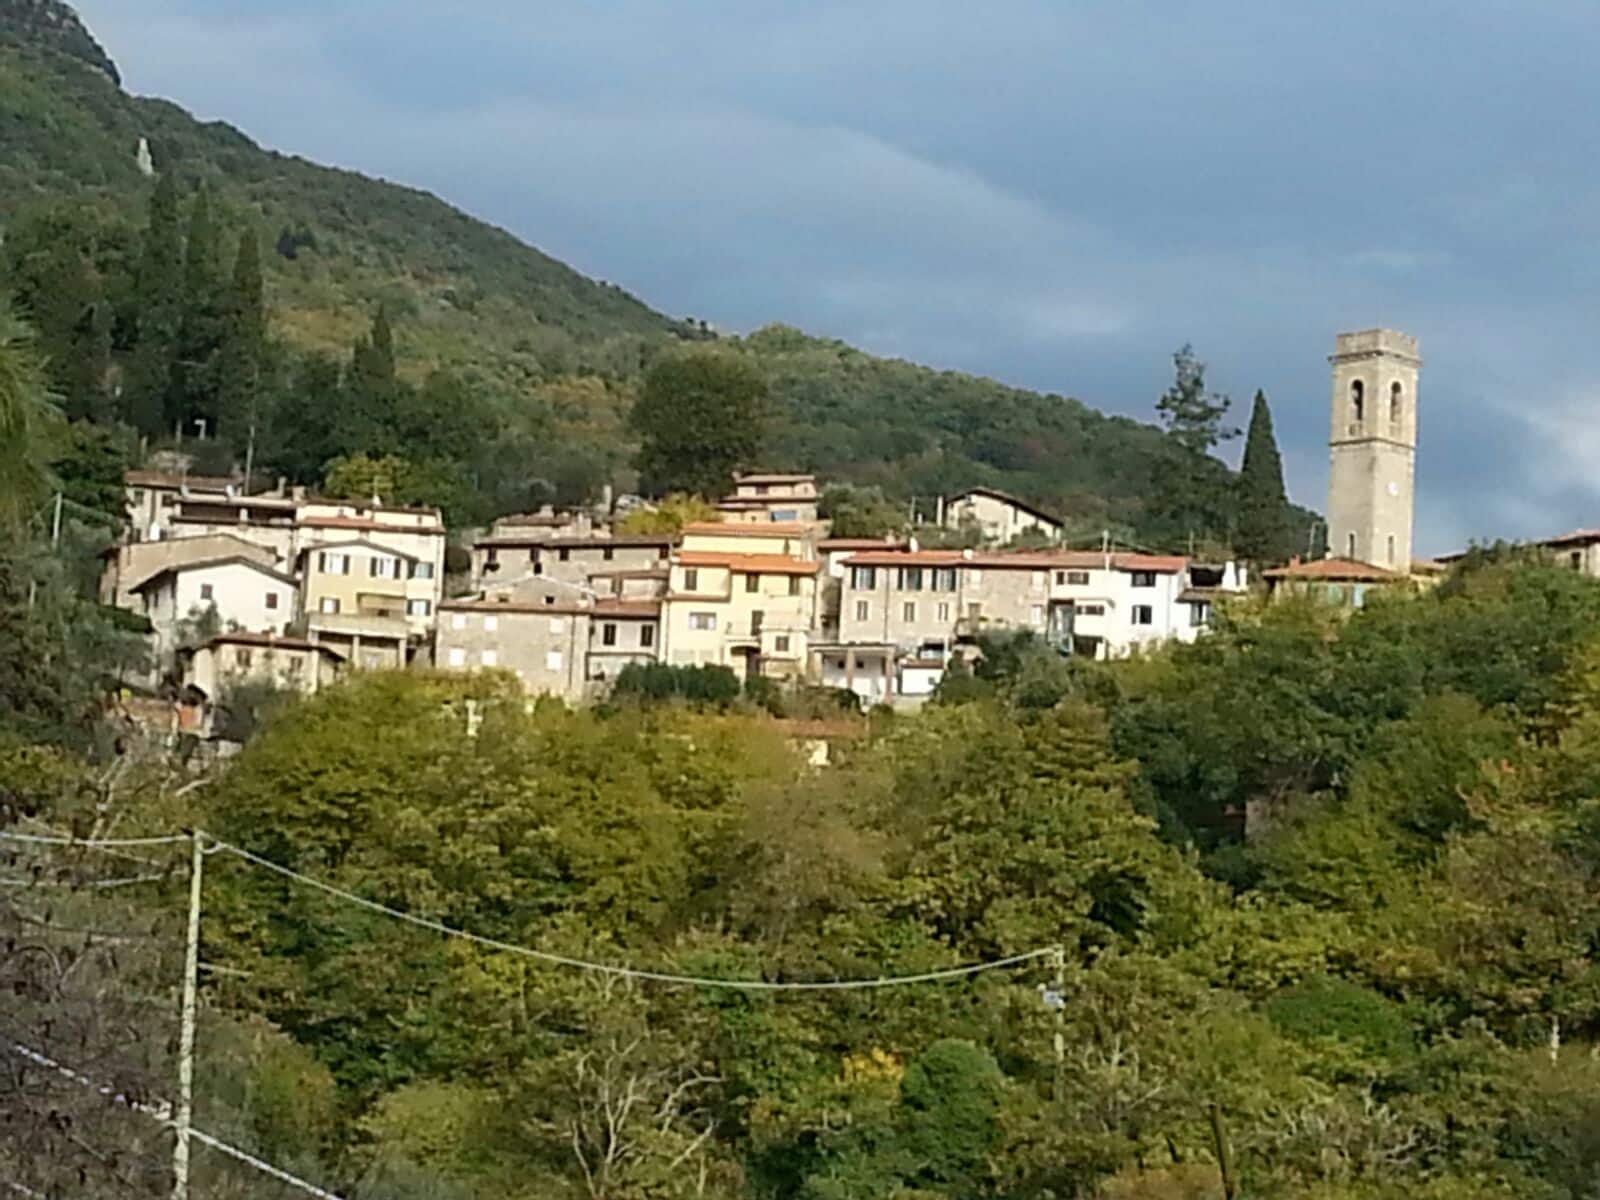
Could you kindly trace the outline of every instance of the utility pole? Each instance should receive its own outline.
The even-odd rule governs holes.
[[[63,503],[63,493],[58,491],[55,497],[52,527],[52,548],[59,548],[62,521]]]
[[[1054,985],[1057,997],[1055,1013],[1054,1049],[1056,1064],[1056,1071],[1054,1089],[1054,1101],[1059,1106],[1063,1099],[1065,1078],[1065,1034],[1064,1030],[1066,966],[1065,946],[1059,945],[1053,949],[1052,959],[1054,968]]]
[[[179,1080],[174,1126],[176,1134],[173,1158],[173,1200],[187,1200],[188,1192],[197,995],[198,955],[202,887],[203,855],[202,834],[195,830],[192,835],[192,857],[185,965],[180,1023]]]

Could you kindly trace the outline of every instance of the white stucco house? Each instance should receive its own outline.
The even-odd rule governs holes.
[[[242,554],[229,556],[174,564],[155,573],[134,588],[154,632],[158,675],[171,666],[183,622],[214,609],[221,630],[281,635],[297,615],[298,589],[296,578]]]

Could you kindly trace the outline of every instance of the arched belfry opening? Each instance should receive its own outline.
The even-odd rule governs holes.
[[[1364,384],[1362,380],[1358,379],[1352,381],[1350,386],[1351,414],[1352,423],[1359,425],[1364,422]]]

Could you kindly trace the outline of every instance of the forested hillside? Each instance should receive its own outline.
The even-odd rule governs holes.
[[[1077,401],[882,359],[776,326],[745,339],[712,337],[701,326],[664,317],[615,286],[597,282],[427,194],[264,150],[225,123],[199,123],[170,102],[129,96],[115,84],[115,67],[63,4],[8,0],[0,9],[0,223],[7,242],[0,286],[9,286],[48,341],[73,338],[74,361],[103,361],[98,387],[119,400],[93,419],[116,419],[155,439],[206,432],[210,467],[247,458],[255,430],[253,466],[316,484],[333,458],[411,452],[405,498],[443,503],[455,523],[474,523],[551,498],[570,502],[597,494],[603,484],[633,488],[635,439],[625,421],[642,373],[655,356],[684,340],[714,340],[721,350],[751,357],[770,379],[771,419],[765,463],[878,487],[895,503],[979,484],[1001,487],[1062,513],[1078,532],[1108,527],[1152,541],[1180,542],[1190,533],[1226,540],[1234,519],[1228,470],[1212,459],[1185,473],[1207,497],[1202,525],[1153,500],[1152,481],[1171,476],[1168,442],[1155,427],[1104,416]],[[210,376],[238,375],[237,360],[221,360],[222,288],[242,234],[257,241],[265,343],[251,354],[255,392],[246,410],[227,413],[196,361],[211,359]],[[414,398],[374,397],[352,381],[356,343],[370,338],[379,312],[391,332],[396,379]],[[164,297],[150,235],[168,241],[156,258],[185,259],[198,196],[208,197],[210,237],[188,279]],[[1301,543],[1311,514],[1285,509],[1282,519]],[[336,428],[304,436],[308,408]],[[140,171],[139,139],[147,139],[154,178]]]

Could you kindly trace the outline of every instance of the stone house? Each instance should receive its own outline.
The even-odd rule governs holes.
[[[947,528],[958,529],[972,524],[981,530],[984,542],[991,544],[1004,545],[1023,533],[1036,533],[1053,541],[1062,535],[1063,526],[1058,518],[1018,498],[991,488],[977,486],[948,499],[945,504],[943,523]]]
[[[716,506],[728,523],[793,523],[808,524],[817,522],[819,495],[816,478],[813,474],[749,473],[735,476],[734,491]]]
[[[587,586],[591,575],[621,571],[664,570],[676,539],[668,535],[635,535],[567,537],[542,537],[535,533],[501,531],[477,540],[473,548],[473,585],[475,589],[510,584],[529,578],[546,578]]]
[[[99,600],[104,604],[132,611],[140,610],[143,606],[134,589],[164,568],[197,561],[242,556],[267,566],[281,569],[282,564],[271,549],[241,538],[230,532],[121,543],[106,548],[101,554],[103,564],[99,584]]]
[[[743,676],[800,677],[805,671],[810,636],[817,614],[819,562],[776,553],[732,553],[725,551],[683,549],[674,557],[662,614],[662,659],[676,665],[725,665]]]
[[[212,704],[230,687],[245,682],[258,682],[310,695],[337,679],[344,662],[331,647],[301,639],[261,633],[228,632],[219,634],[198,646],[186,648],[179,652],[184,686],[198,690]]]
[[[132,589],[152,627],[159,674],[170,665],[179,646],[183,622],[213,609],[221,628],[261,634],[286,632],[297,616],[298,591],[295,578],[247,555],[236,554],[223,557],[180,562],[160,569]]]
[[[1409,576],[1367,563],[1343,558],[1330,557],[1308,561],[1293,560],[1288,565],[1263,572],[1270,596],[1274,600],[1296,597],[1310,598],[1339,607],[1360,608],[1374,592],[1405,587]]]

